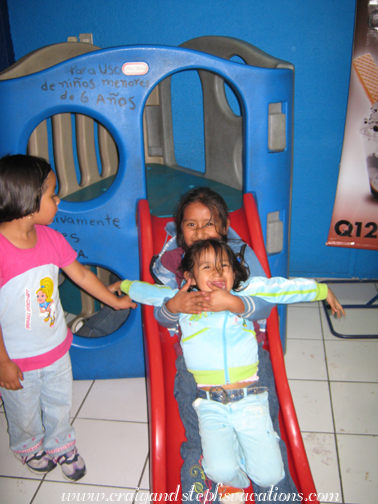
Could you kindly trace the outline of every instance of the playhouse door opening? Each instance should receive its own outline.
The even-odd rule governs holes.
[[[243,130],[242,103],[231,85],[218,75],[204,70],[190,70],[176,73],[161,82],[152,91],[146,104],[143,123],[144,130],[147,195],[152,215],[161,217],[173,215],[177,204],[181,196],[194,187],[207,186],[219,193],[225,199],[230,211],[242,207],[243,169]]]

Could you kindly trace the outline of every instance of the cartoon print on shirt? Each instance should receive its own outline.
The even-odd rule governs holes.
[[[54,326],[55,320],[55,305],[54,301],[52,297],[54,288],[54,282],[50,277],[46,277],[40,280],[40,286],[36,292],[37,300],[39,304],[39,316],[44,318],[45,323],[46,322],[50,321],[50,327]]]
[[[204,317],[207,318],[208,316],[207,312],[203,312],[200,314],[194,314],[188,319],[191,321],[196,321],[196,322],[200,320]]]

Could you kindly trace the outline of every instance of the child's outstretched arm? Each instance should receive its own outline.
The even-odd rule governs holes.
[[[319,284],[312,279],[302,278],[289,279],[281,277],[274,277],[270,278],[260,277],[251,277],[244,283],[242,288],[234,293],[238,295],[258,297],[264,299],[269,302],[279,304],[288,304],[302,302],[320,301],[326,298],[327,294],[327,286],[324,284]]]
[[[108,286],[109,291],[119,293],[124,292],[131,296],[131,298],[143,304],[148,304],[154,306],[156,310],[163,310],[164,314],[162,323],[158,314],[157,318],[158,322],[167,327],[178,322],[178,317],[180,313],[201,313],[203,310],[198,307],[193,308],[193,299],[189,299],[190,294],[196,294],[196,292],[190,293],[187,292],[190,285],[190,280],[179,290],[173,290],[169,287],[149,284],[145,282],[124,280],[116,282]]]
[[[268,279],[264,277],[249,278],[245,284],[244,288],[236,294],[243,295],[257,296],[277,304],[288,304],[300,302],[319,301],[326,299],[330,304],[333,314],[336,314],[340,317],[346,313],[331,290],[325,283],[318,283],[314,280],[304,278],[288,279],[280,277],[273,277]]]
[[[143,304],[154,306],[162,306],[166,299],[172,297],[176,294],[177,290],[172,290],[170,287],[162,286],[141,281],[131,281],[126,279],[121,282],[121,291],[128,295],[132,299]]]
[[[62,269],[70,278],[74,282],[80,287],[94,297],[100,301],[117,310],[131,308],[136,308],[137,305],[128,296],[120,297],[115,296],[98,278],[96,275],[76,260],[74,262]]]
[[[6,350],[3,339],[2,332],[0,326],[0,386],[6,389],[11,390],[18,390],[23,388],[20,382],[24,380],[23,374],[18,365],[11,361]]]
[[[328,287],[328,292],[326,300],[329,305],[330,305],[333,316],[337,314],[338,319],[339,318],[343,315],[345,316],[345,311],[344,309],[334,294],[332,290]]]

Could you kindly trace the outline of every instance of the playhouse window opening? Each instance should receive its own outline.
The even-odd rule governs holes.
[[[114,139],[102,124],[90,117],[82,114],[62,113],[48,118],[39,124],[30,137],[27,150],[29,154],[40,156],[49,161],[57,176],[58,196],[65,201],[83,202],[94,199],[104,193],[114,181],[119,168],[118,150]]]

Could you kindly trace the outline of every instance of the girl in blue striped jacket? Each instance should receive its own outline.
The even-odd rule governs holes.
[[[198,415],[203,454],[203,467],[208,477],[217,483],[242,489],[249,486],[248,477],[263,487],[274,485],[283,478],[284,474],[282,459],[278,443],[279,439],[273,428],[269,413],[268,390],[258,384],[258,350],[253,323],[229,311],[215,312],[203,312],[197,315],[181,313],[175,314],[182,331],[181,345],[188,371],[192,373],[197,384],[197,399],[192,404]],[[219,297],[233,295],[258,297],[275,304],[315,301],[326,299],[334,313],[345,315],[343,308],[327,285],[305,278],[290,280],[282,278],[249,277],[248,269],[225,242],[210,239],[196,242],[190,247],[182,260],[180,269],[186,281],[186,289],[197,289],[203,291],[219,290]],[[143,282],[125,280],[118,286],[135,301],[159,307],[178,292],[166,286],[153,285]]]

